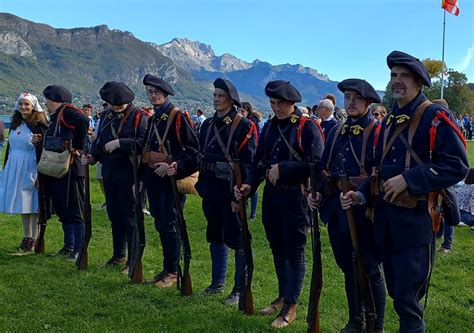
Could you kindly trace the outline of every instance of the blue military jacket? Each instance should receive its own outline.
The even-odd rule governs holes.
[[[199,177],[198,182],[195,186],[201,197],[206,197],[216,200],[230,200],[234,197],[232,188],[235,182],[232,170],[227,168],[228,162],[222,149],[215,137],[215,129],[219,134],[225,146],[227,145],[231,130],[232,124],[236,119],[238,111],[233,107],[226,115],[219,117],[216,112],[213,117],[206,119],[201,126],[199,137],[200,147],[199,158]],[[242,117],[232,137],[229,147],[229,154],[232,159],[238,158],[241,167],[243,182],[247,184],[248,180],[250,166],[253,161],[256,150],[257,142],[257,130],[254,123],[248,119]],[[230,177],[225,177],[226,173]]]
[[[128,179],[133,176],[133,169],[131,159],[133,145],[136,145],[137,154],[140,154],[143,146],[147,122],[147,118],[140,109],[133,106],[133,104],[130,104],[124,112],[126,118],[121,118],[111,109],[105,110],[101,115],[99,128],[96,140],[92,144],[91,153],[95,160],[101,162],[103,166],[102,171],[103,178],[109,177],[113,173],[115,177]],[[118,138],[121,146],[111,153],[107,153],[104,148],[105,144]],[[123,122],[121,130],[119,130],[121,121]]]
[[[295,107],[295,111],[286,119],[280,120],[274,116],[271,121],[267,122],[263,128],[255,160],[252,166],[250,184],[254,192],[259,184],[266,176],[266,172],[274,164],[278,164],[280,176],[276,186],[282,189],[300,189],[300,184],[304,184],[309,176],[309,161],[311,159],[318,163],[322,154],[324,145],[321,131],[310,117],[305,119],[301,128],[300,118],[304,116],[299,109]],[[302,160],[298,161],[293,155],[282,137],[278,128],[279,128],[288,142]]]
[[[50,116],[50,123],[45,135],[48,136],[52,136],[61,137],[64,142],[69,142],[72,148],[78,150],[83,150],[85,143],[89,121],[87,116],[80,110],[69,104],[62,104],[55,113]],[[74,158],[74,160],[70,170],[74,176],[84,177],[84,169],[79,158]],[[62,120],[57,124],[59,115],[62,113]],[[55,135],[56,126],[58,128]]]
[[[374,164],[374,152],[375,134],[378,123],[368,111],[364,116],[359,119],[348,118],[345,123],[341,124],[340,130],[336,127],[332,129],[326,139],[326,144],[321,161],[321,167],[327,171],[331,176],[333,180],[333,193],[325,193],[324,189],[332,186],[321,186],[326,184],[321,183],[318,190],[323,196],[323,204],[320,210],[320,217],[327,224],[336,217],[339,222],[340,231],[348,231],[348,226],[346,212],[341,208],[339,197],[340,192],[337,187],[337,183],[341,170],[340,164],[343,163],[346,175],[352,180],[352,177],[361,177],[369,175]],[[368,222],[365,214],[366,206],[355,206],[354,211],[358,223]],[[364,132],[366,136],[365,153],[362,157],[362,152]],[[342,155],[342,161],[338,161],[340,155]],[[337,138],[334,137],[339,132]],[[354,184],[356,188],[358,184]]]
[[[155,113],[148,121],[148,125],[145,137],[145,148],[155,152],[160,152],[160,148],[159,141],[156,135],[155,128],[163,143],[168,154],[170,154],[172,161],[177,161],[177,171],[176,178],[181,179],[193,174],[197,169],[197,156],[199,149],[199,144],[197,136],[190,119],[185,113],[179,110],[174,117],[171,122],[166,138],[164,137],[170,112],[176,108],[168,99],[164,104],[155,109]],[[153,169],[145,164],[144,171],[145,182],[152,180],[154,184],[160,183],[170,184],[167,177],[160,177],[155,174]],[[168,151],[167,142],[168,142],[172,151]]]
[[[397,175],[402,174],[407,184],[407,190],[410,195],[423,195],[449,187],[459,182],[466,176],[468,169],[468,162],[465,148],[463,142],[453,129],[443,120],[438,124],[434,150],[430,158],[429,131],[437,111],[445,112],[454,123],[451,112],[439,104],[432,104],[424,111],[419,125],[414,135],[411,146],[423,163],[419,164],[411,157],[409,169],[405,170],[405,163],[407,148],[398,136],[393,145],[388,151],[383,161],[381,160],[384,143],[385,129],[389,128],[387,139],[394,133],[396,128],[412,117],[417,107],[427,99],[421,91],[412,101],[402,108],[395,104],[390,115],[384,119],[377,144],[375,154],[376,165],[379,165],[381,179],[385,181]],[[419,201],[415,208],[398,207],[382,200],[384,193],[381,193],[375,207],[375,234],[376,240],[380,245],[388,238],[395,248],[422,245],[431,243],[433,238],[431,220],[427,210],[427,201]],[[369,201],[371,200],[369,184],[365,183],[360,189]],[[392,212],[389,217],[384,210],[388,206]],[[408,139],[408,127],[401,132]]]

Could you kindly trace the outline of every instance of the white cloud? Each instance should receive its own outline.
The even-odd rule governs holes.
[[[469,78],[470,75],[474,75],[473,65],[471,65],[473,57],[474,57],[474,46],[468,48],[466,54],[460,63],[456,66],[456,70],[463,73],[467,73],[468,79],[473,80],[474,78],[474,77]]]

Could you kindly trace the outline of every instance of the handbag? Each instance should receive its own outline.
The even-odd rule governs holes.
[[[65,176],[69,170],[71,162],[71,154],[69,149],[65,149],[62,138],[56,136],[59,124],[62,120],[63,110],[61,110],[58,118],[53,136],[47,136],[44,141],[43,148],[38,166],[38,172],[42,173],[42,174],[56,178],[61,178]]]
[[[38,166],[38,172],[56,178],[61,178],[65,176],[69,170],[69,167],[71,163],[71,154],[69,150],[65,150],[64,152],[59,152],[51,151],[43,149]]]
[[[199,172],[196,172],[191,175],[182,179],[177,180],[176,183],[177,181],[178,192],[182,194],[198,194],[196,189],[195,188],[195,184],[197,183],[199,175]]]

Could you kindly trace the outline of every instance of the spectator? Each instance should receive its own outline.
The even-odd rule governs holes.
[[[259,124],[260,122],[255,113],[253,109],[251,104],[247,102],[242,102],[242,110],[243,108],[242,114],[244,117],[250,120],[255,123],[256,126],[258,131],[258,135],[260,136],[262,127]],[[256,214],[258,203],[258,189],[257,189],[251,198],[251,208],[250,219],[256,219]]]
[[[334,115],[335,119],[339,122],[344,122],[347,118],[347,113],[345,113],[345,111],[337,106],[336,100],[336,96],[334,94],[330,94],[328,93],[322,98],[324,99],[328,99],[332,101],[334,106]]]
[[[381,104],[377,103],[374,103],[369,106],[369,109],[374,118],[381,122],[385,117],[387,115],[387,111],[385,107]]]
[[[335,119],[334,114],[334,106],[333,102],[329,99],[324,99],[320,101],[318,108],[318,118],[321,119],[321,127],[325,136],[326,137],[327,137],[331,129],[339,124],[339,122]]]
[[[200,130],[202,124],[206,118],[204,115],[204,112],[200,109],[198,108],[196,112],[197,118],[196,117],[195,129],[198,134],[199,134]]]

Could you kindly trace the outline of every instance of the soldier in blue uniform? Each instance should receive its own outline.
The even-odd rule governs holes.
[[[106,205],[108,216],[111,222],[112,232],[113,253],[111,258],[105,263],[113,267],[125,263],[125,271],[128,267],[126,254],[130,260],[133,254],[132,239],[136,218],[133,192],[132,187],[134,183],[132,162],[131,157],[134,146],[140,154],[142,148],[145,135],[147,119],[139,108],[135,107],[132,102],[135,96],[132,90],[122,82],[111,81],[106,83],[100,90],[100,95],[103,100],[109,103],[110,107],[101,113],[97,138],[92,144],[89,162],[94,163],[98,161],[102,164],[102,173],[106,199]]]
[[[167,288],[176,284],[180,257],[180,242],[177,225],[177,213],[173,204],[173,194],[170,180],[168,175],[175,174],[177,179],[185,178],[197,170],[197,155],[199,148],[199,142],[194,130],[189,115],[173,105],[167,96],[175,94],[172,87],[164,80],[148,73],[143,80],[149,100],[154,107],[154,115],[149,119],[142,159],[143,165],[143,180],[148,196],[151,214],[155,221],[155,229],[159,232],[163,251],[163,269],[152,281],[156,287]],[[172,161],[168,161],[168,155],[172,155]]]
[[[72,95],[64,86],[51,85],[44,89],[43,94],[46,100],[46,106],[50,114],[50,123],[45,135],[45,137],[52,136],[60,137],[62,142],[63,149],[70,149],[73,161],[67,174],[61,178],[56,178],[44,175],[45,192],[52,202],[54,211],[62,224],[64,235],[64,247],[59,251],[59,255],[67,255],[69,260],[73,261],[77,259],[82,243],[82,237],[84,226],[84,184],[83,186],[84,172],[80,158],[86,139],[88,124],[88,118],[82,111],[69,104],[72,100]]]
[[[462,180],[468,171],[468,164],[465,147],[450,111],[440,105],[430,103],[422,92],[422,85],[431,86],[431,82],[427,71],[422,62],[410,55],[399,51],[394,51],[387,56],[387,63],[391,71],[390,85],[395,103],[391,114],[384,119],[377,144],[375,160],[378,168],[374,174],[371,182],[366,182],[356,191],[350,191],[340,198],[343,208],[368,202],[373,208],[375,242],[383,249],[383,265],[388,292],[394,300],[394,307],[400,319],[400,332],[416,333],[425,331],[423,316],[423,308],[419,301],[425,295],[428,288],[433,256],[433,231],[431,219],[429,214],[427,197],[429,192],[438,191],[453,185]],[[434,118],[438,118],[435,137],[430,133]]]
[[[305,262],[304,251],[306,240],[306,227],[308,219],[307,207],[302,188],[309,175],[309,162],[312,157],[318,162],[323,152],[323,141],[322,132],[312,120],[302,116],[301,112],[294,104],[301,101],[301,96],[297,89],[288,82],[281,80],[268,82],[265,88],[265,93],[269,98],[271,107],[276,116],[264,126],[262,131],[256,157],[251,170],[250,182],[243,184],[240,189],[235,188],[234,194],[238,199],[242,196],[247,197],[251,192],[256,190],[260,182],[266,179],[263,195],[262,210],[262,219],[268,241],[273,254],[274,264],[278,281],[278,297],[267,307],[259,312],[263,315],[270,315],[278,313],[277,317],[272,323],[272,328],[282,328],[290,324],[296,317],[296,305],[302,289],[305,271]]]
[[[368,110],[370,103],[380,103],[380,98],[372,86],[366,81],[359,79],[348,79],[341,81],[338,85],[339,90],[344,94],[344,102],[348,117],[346,121],[329,132],[321,162],[323,170],[323,179],[318,190],[316,199],[308,195],[308,203],[312,209],[319,205],[321,219],[327,224],[330,241],[337,264],[344,274],[345,288],[349,310],[349,320],[347,324],[341,331],[345,333],[360,332],[362,323],[361,311],[362,307],[360,293],[354,283],[356,278],[352,263],[353,251],[346,213],[342,208],[339,199],[340,191],[337,187],[338,175],[340,171],[339,163],[343,163],[346,173],[354,188],[369,177],[374,164],[374,144],[376,140],[376,130],[379,124]],[[377,319],[374,327],[376,332],[383,332],[385,300],[385,287],[380,265],[381,261],[381,254],[374,244],[372,222],[366,217],[364,205],[354,209],[358,229],[359,241],[361,247],[370,281],[377,315]],[[342,161],[337,160],[342,156]]]
[[[244,266],[244,259],[243,252],[240,242],[239,228],[236,214],[232,211],[234,176],[231,164],[233,159],[238,158],[240,162],[244,180],[246,178],[256,150],[257,131],[254,123],[242,116],[235,107],[241,105],[237,90],[232,82],[219,78],[214,81],[214,107],[216,111],[213,117],[207,118],[201,126],[199,138],[200,144],[200,152],[198,157],[199,171],[199,179],[195,187],[202,198],[202,208],[207,221],[206,236],[210,246],[212,265],[212,280],[210,286],[204,292],[210,294],[223,292],[226,276],[228,252],[228,248],[235,250],[235,273],[234,286],[231,293],[223,303],[233,305],[238,304],[239,292],[242,282]]]

